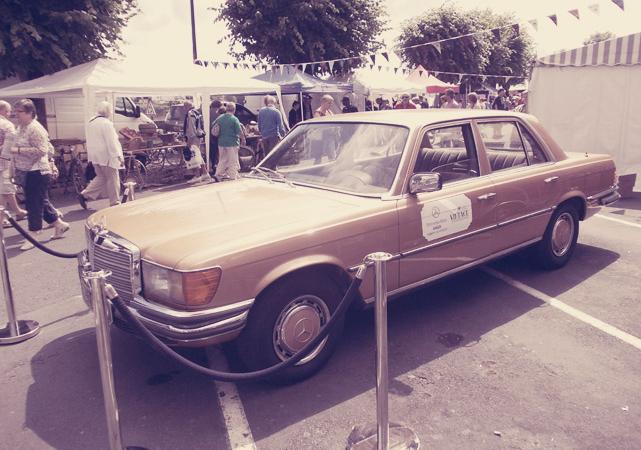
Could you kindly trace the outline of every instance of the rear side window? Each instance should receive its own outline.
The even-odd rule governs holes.
[[[424,172],[440,173],[444,184],[462,179],[475,177],[479,175],[478,159],[471,129],[469,124],[460,125],[440,128],[427,131],[424,135],[421,144],[421,149],[415,167],[415,173]]]
[[[520,125],[519,124],[519,128],[522,137],[528,159],[530,165],[543,163],[548,161],[539,144],[536,140],[526,128]]]
[[[528,166],[528,160],[526,154],[526,150],[521,138],[518,128],[515,122],[493,122],[491,123],[480,123],[478,124],[482,139],[486,148],[490,165],[493,172],[519,167]]]

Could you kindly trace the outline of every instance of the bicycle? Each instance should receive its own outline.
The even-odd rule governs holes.
[[[54,160],[59,172],[57,180],[53,183],[51,187],[63,186],[63,194],[67,192],[68,185],[72,185],[76,194],[79,194],[87,186],[88,182],[85,176],[85,170],[88,163],[86,159],[86,153],[81,151],[77,151],[75,145],[64,145],[58,147]],[[81,157],[84,153],[85,158]]]
[[[132,181],[136,183],[136,188],[140,190],[144,188],[146,184],[147,170],[144,164],[137,157],[136,153],[132,151],[123,151],[124,159],[124,167],[120,169],[120,174],[121,186],[124,192],[124,183]]]

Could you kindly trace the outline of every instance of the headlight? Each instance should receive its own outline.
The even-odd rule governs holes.
[[[169,269],[143,261],[142,265],[144,296],[150,300],[160,303],[185,307],[197,308],[208,304],[212,301],[220,282],[222,271],[220,267],[190,272],[181,272]]]

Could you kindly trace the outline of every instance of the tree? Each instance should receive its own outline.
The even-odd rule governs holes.
[[[439,8],[426,11],[425,13],[404,23],[398,42],[403,60],[413,66],[422,65],[430,70],[447,72],[502,75],[520,77],[528,76],[534,60],[533,43],[525,31],[509,25],[519,22],[510,14],[498,15],[487,9],[462,11],[451,6],[444,6]],[[484,30],[488,31],[440,43],[440,51],[433,46],[424,46],[413,48],[406,48],[416,45],[479,32]],[[500,82],[508,89],[510,82],[502,78],[487,78],[491,82]],[[466,80],[473,86],[481,85],[480,77]],[[458,81],[458,76],[443,76],[446,81]]]
[[[240,58],[253,57],[259,60],[277,64],[291,64],[303,62],[354,57],[373,52],[380,48],[381,44],[375,41],[375,37],[384,30],[382,17],[384,11],[380,0],[228,0],[217,11],[217,20],[224,22],[230,33],[223,39],[230,42],[231,49],[238,44],[242,45],[243,50],[229,52],[235,57]]]
[[[616,36],[614,33],[607,31],[603,32],[600,32],[594,33],[587,38],[583,42],[584,45],[588,45],[615,38]]]
[[[3,0],[0,4],[0,29],[4,31],[0,36],[0,78],[16,75],[22,80],[31,79],[47,74],[106,55],[111,50],[117,50],[121,39],[121,31],[128,21],[137,11],[137,0]]]

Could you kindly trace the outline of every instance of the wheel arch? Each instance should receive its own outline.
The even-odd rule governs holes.
[[[345,291],[348,287],[352,279],[345,269],[335,260],[329,256],[311,259],[307,258],[292,260],[274,268],[262,278],[258,285],[256,300],[258,300],[263,293],[278,283],[282,283],[297,277],[321,276],[325,276],[337,285],[341,291]]]
[[[561,201],[557,207],[558,208],[564,205],[571,205],[576,208],[579,215],[579,220],[584,220],[586,216],[587,208],[587,203],[585,197],[581,194],[577,192],[572,192],[574,193],[569,193],[564,196]]]

